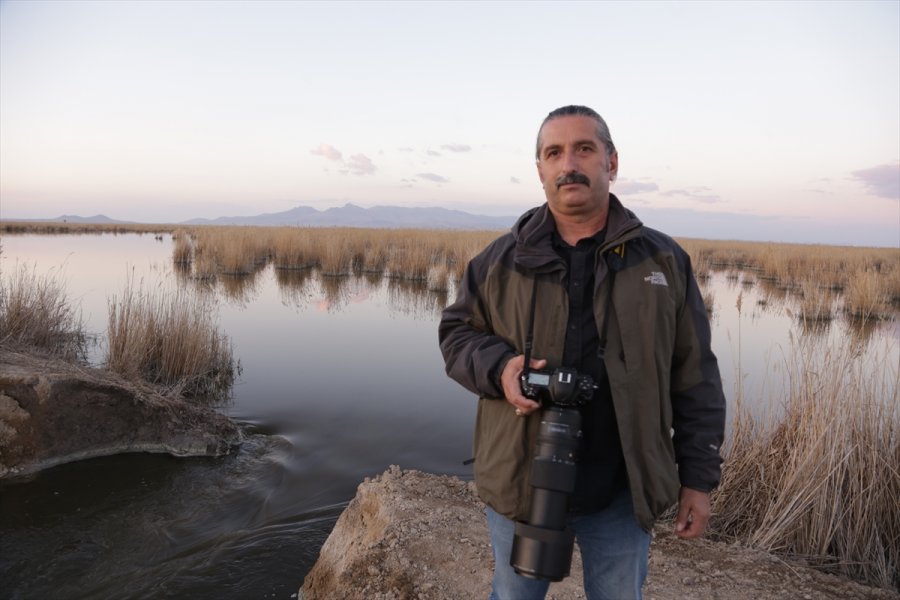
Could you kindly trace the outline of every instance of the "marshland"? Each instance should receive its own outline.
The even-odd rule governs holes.
[[[157,456],[118,456],[61,466],[23,482],[5,482],[0,490],[0,568],[21,598],[71,586],[99,598],[127,583],[133,598],[166,594],[239,599],[248,593],[293,594],[358,482],[393,465],[467,477],[475,403],[467,393],[444,376],[435,327],[469,260],[499,232],[420,230],[6,223],[0,224],[0,345],[38,348],[142,378],[201,402],[211,402],[247,427],[248,440],[235,457],[180,460]],[[900,249],[843,247],[684,239],[709,313],[730,413],[722,484],[714,497],[713,537],[752,545],[881,587],[900,586],[900,372]]]

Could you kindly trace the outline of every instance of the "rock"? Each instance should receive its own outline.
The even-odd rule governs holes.
[[[126,381],[107,371],[89,368],[59,360],[0,350],[0,478],[29,474],[52,466],[87,458],[130,452],[168,453],[177,456],[217,456],[227,453],[243,439],[240,429],[225,416],[210,408],[164,396],[149,386]]]
[[[402,470],[393,465],[384,473],[359,485],[355,496],[340,517],[298,593],[299,600],[419,599],[446,600],[488,597],[493,561],[482,505],[474,493],[474,486],[457,478]],[[790,565],[763,552],[733,544],[705,539],[685,541],[672,534],[673,523],[662,523],[655,529],[644,596],[649,600],[722,599],[726,600],[796,599],[802,582],[810,582],[813,597],[821,600],[864,599],[900,600],[895,591],[868,587],[798,565]],[[546,598],[560,600],[583,599],[581,559],[576,546],[569,578],[551,585]]]

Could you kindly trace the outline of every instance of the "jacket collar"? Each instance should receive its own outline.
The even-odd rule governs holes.
[[[529,210],[521,216],[511,230],[516,243],[515,262],[520,265],[529,269],[550,270],[563,267],[562,261],[552,248],[552,236],[556,229],[555,220],[546,202],[540,206]],[[610,248],[639,235],[642,223],[633,212],[625,208],[614,194],[610,194],[609,207],[604,249]]]

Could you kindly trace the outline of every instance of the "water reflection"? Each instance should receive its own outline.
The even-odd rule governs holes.
[[[430,289],[426,282],[394,279],[390,279],[388,286],[388,298],[391,310],[414,316],[418,318],[431,318],[438,319],[443,309],[447,306],[449,292],[445,290],[438,290]]]
[[[275,276],[275,280],[282,298],[282,302],[287,306],[299,308],[303,307],[307,305],[312,295],[309,289],[309,285],[312,275],[312,269],[307,268],[299,269],[287,269],[277,268],[274,270]]]
[[[261,270],[257,269],[248,274],[220,274],[217,279],[223,293],[228,300],[241,306],[249,306],[258,294],[259,282]],[[198,283],[202,286],[205,285],[203,281]]]

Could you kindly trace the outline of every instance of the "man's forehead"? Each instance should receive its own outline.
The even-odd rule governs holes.
[[[554,144],[575,141],[589,141],[600,142],[597,132],[598,122],[591,117],[582,115],[564,115],[550,120],[543,125],[540,134],[543,145]]]

